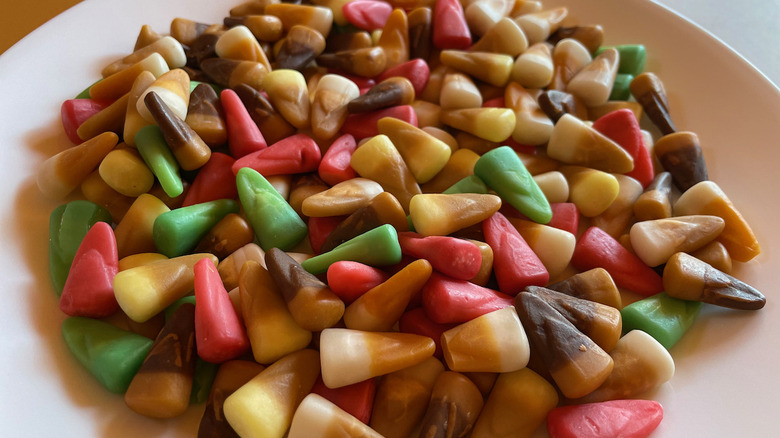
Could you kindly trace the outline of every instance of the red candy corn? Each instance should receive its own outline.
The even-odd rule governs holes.
[[[316,171],[322,158],[320,148],[312,138],[304,134],[297,134],[281,140],[266,148],[248,154],[238,158],[232,167],[233,173],[237,174],[239,169],[246,167],[252,168],[264,176],[296,174]]]
[[[241,323],[220,277],[216,267],[210,259],[204,257],[194,265],[194,286],[196,303],[195,310],[195,323],[196,343],[198,356],[207,362],[220,363],[237,357],[249,350],[250,344],[245,330]]]
[[[456,280],[434,272],[422,290],[422,303],[426,313],[432,321],[441,324],[466,322],[490,312],[513,305],[513,297],[463,280]]]
[[[430,319],[423,308],[415,308],[404,313],[399,320],[399,332],[416,334],[429,337],[434,340],[436,347],[434,355],[439,358],[443,357],[441,342],[441,337],[444,332],[456,326],[456,324],[439,324]]]
[[[210,158],[207,162],[199,171],[185,196],[182,206],[184,207],[200,203],[221,199],[235,199],[238,195],[235,179],[232,169],[235,159],[226,154],[218,152],[213,152]]]
[[[549,279],[549,274],[545,267],[517,230],[505,216],[498,212],[483,222],[483,230],[485,241],[492,249],[494,253],[494,272],[501,292],[514,296],[530,285],[545,286]]]
[[[593,128],[618,144],[630,154],[634,160],[634,169],[626,174],[640,182],[645,188],[652,182],[654,175],[652,160],[648,149],[645,145],[640,126],[633,112],[624,108],[606,114],[594,122]]]
[[[594,438],[607,437],[644,438],[650,435],[660,423],[663,417],[663,409],[659,402],[648,400],[613,400],[605,402],[557,407],[548,413],[547,420],[547,428],[551,438]]]
[[[329,216],[327,217],[310,217],[308,223],[309,238],[311,246],[315,253],[320,254],[322,246],[330,234],[347,216]]]
[[[481,253],[477,245],[465,240],[447,236],[431,236],[425,237],[413,232],[400,232],[398,236],[402,253],[417,258],[424,258],[430,262],[434,270],[456,279],[469,280],[476,276],[480,269],[482,261]]]
[[[418,121],[416,113],[412,107],[408,105],[400,105],[393,107],[374,111],[352,114],[347,117],[345,122],[342,127],[341,132],[353,135],[355,139],[361,139],[378,135],[377,123],[381,118],[388,117],[393,117],[418,127]]]
[[[551,203],[550,205],[552,212],[552,219],[547,225],[569,232],[576,236],[578,234],[579,220],[580,215],[578,209],[574,203]]]
[[[433,17],[433,44],[439,49],[453,49],[466,50],[471,44],[471,34],[465,16],[463,8],[458,0],[436,0]]]
[[[317,380],[312,388],[312,392],[322,396],[364,423],[368,424],[372,411],[374,398],[376,391],[376,383],[375,379],[369,379],[353,384],[333,389],[326,386],[320,376]]]
[[[236,159],[267,147],[266,142],[260,130],[252,119],[243,103],[235,92],[230,89],[224,89],[220,95],[222,107],[225,115],[225,120],[228,137],[228,143],[231,154]]]
[[[61,115],[62,125],[66,134],[72,143],[79,144],[86,140],[80,138],[76,132],[81,124],[92,116],[109,106],[113,101],[105,99],[86,99],[72,99],[64,101],[61,107]]]
[[[630,252],[606,232],[597,227],[590,227],[582,235],[576,243],[571,262],[574,267],[581,271],[585,271],[598,267],[602,267],[611,275],[617,286],[624,288],[644,296],[649,296],[663,291],[663,284],[661,276],[643,262],[637,256]]]
[[[356,173],[350,165],[352,154],[357,147],[355,139],[351,134],[344,134],[336,139],[327,150],[321,160],[318,169],[318,173],[321,179],[331,186],[356,177]]]
[[[389,278],[388,274],[381,270],[358,262],[350,261],[339,261],[329,266],[327,273],[327,282],[332,291],[348,305],[369,290],[382,283]]]
[[[380,82],[391,77],[399,76],[407,78],[412,84],[416,95],[421,94],[427,85],[430,75],[430,70],[428,64],[422,59],[416,58],[386,70],[377,77],[377,82]]]
[[[383,1],[367,0],[356,0],[346,3],[342,7],[342,13],[349,23],[362,30],[370,32],[384,27],[393,9],[391,5]]]
[[[89,230],[82,241],[75,255],[60,298],[60,309],[69,316],[79,316],[97,318],[109,316],[116,312],[119,306],[115,297],[113,287],[113,280],[118,271],[118,256],[116,238],[110,225],[104,222],[97,222]]]

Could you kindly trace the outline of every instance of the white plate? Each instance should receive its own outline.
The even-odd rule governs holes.
[[[184,418],[164,422],[142,418],[126,408],[121,397],[109,394],[72,358],[60,339],[60,324],[63,319],[47,273],[47,234],[49,213],[58,203],[42,199],[35,185],[35,169],[42,160],[70,145],[59,124],[58,114],[61,101],[71,98],[99,77],[101,66],[131,51],[140,26],[147,24],[165,34],[173,17],[183,17],[205,22],[218,22],[238,0],[229,3],[200,0],[103,0],[83,2],[52,20],[0,56],[0,139],[3,213],[2,240],[7,248],[0,257],[4,288],[0,316],[2,326],[0,374],[0,426],[5,436],[114,437],[163,436],[195,436],[203,405],[191,408]],[[576,0],[570,8],[581,23],[600,23],[605,27],[608,43],[643,43],[649,52],[648,70],[656,72],[666,84],[673,116],[678,128],[699,134],[712,179],[718,182],[754,228],[764,251],[758,258],[738,268],[737,275],[769,296],[766,308],[756,313],[707,309],[690,332],[671,350],[678,368],[674,379],[650,396],[664,403],[665,418],[655,436],[769,436],[776,431],[777,396],[780,392],[780,309],[773,293],[773,277],[780,267],[774,254],[780,243],[774,216],[780,214],[775,195],[780,183],[776,163],[780,162],[776,123],[780,108],[780,92],[744,60],[707,33],[656,4],[641,0]],[[548,0],[548,6],[564,2]]]

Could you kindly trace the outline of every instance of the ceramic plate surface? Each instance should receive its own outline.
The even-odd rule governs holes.
[[[0,163],[3,251],[0,261],[4,289],[0,306],[0,352],[0,424],[6,436],[113,437],[195,436],[203,405],[192,407],[183,418],[171,421],[146,420],[127,409],[121,397],[109,394],[73,359],[61,340],[60,327],[63,318],[49,280],[47,265],[48,214],[60,203],[43,199],[34,183],[37,166],[46,158],[70,145],[59,123],[59,105],[98,79],[101,67],[131,51],[142,24],[148,24],[159,33],[167,33],[172,18],[181,17],[209,23],[219,22],[236,3],[201,0],[87,0],[50,21],[0,56]],[[780,392],[780,309],[774,286],[780,266],[774,254],[780,246],[780,234],[777,230],[780,150],[777,146],[780,92],[748,63],[708,33],[657,4],[642,0],[546,1],[547,7],[570,2],[571,18],[582,24],[602,24],[608,44],[639,43],[646,45],[649,57],[646,70],[656,72],[665,84],[677,129],[698,133],[712,180],[717,182],[751,224],[764,251],[751,262],[738,266],[735,275],[767,294],[768,302],[764,309],[754,313],[706,308],[693,329],[671,350],[677,369],[674,379],[647,397],[661,401],[666,417],[654,436],[673,437],[771,436],[776,430],[777,396]]]

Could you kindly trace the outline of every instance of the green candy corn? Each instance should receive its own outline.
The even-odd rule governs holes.
[[[622,45],[617,45],[613,47],[619,52],[619,60],[618,73],[623,74],[628,74],[636,76],[643,72],[646,64],[646,49],[644,45],[638,44],[626,44]],[[601,47],[594,56],[596,56],[608,47]]]
[[[545,224],[551,220],[552,212],[549,203],[541,190],[514,150],[508,146],[501,146],[486,153],[477,160],[474,167],[474,174],[485,182],[487,186],[493,190],[506,202],[535,222]]]
[[[470,175],[460,180],[442,192],[442,193],[446,194],[467,193],[488,194],[488,189],[485,183],[477,175]]]
[[[335,262],[344,260],[355,261],[374,266],[385,266],[399,263],[402,255],[397,233],[394,227],[387,223],[355,237],[341,244],[330,251],[305,260],[301,265],[306,271],[316,275],[326,272],[329,266]]]
[[[53,285],[58,296],[61,294],[76,252],[88,230],[98,221],[102,221],[111,224],[112,220],[110,213],[104,208],[87,200],[77,200],[59,206],[50,214],[49,233],[49,270]]]
[[[631,330],[638,329],[648,333],[666,348],[670,349],[680,339],[693,323],[700,312],[701,302],[687,301],[670,297],[664,293],[659,293],[626,306],[621,311],[623,322],[623,332],[626,333]]]
[[[629,86],[634,77],[633,75],[629,74],[618,73],[615,78],[609,100],[622,101],[630,100],[631,95]]]
[[[249,221],[253,228],[258,242],[262,249],[266,251],[275,247],[286,251],[291,249],[309,234],[307,226],[290,205],[262,175],[253,169],[249,168],[241,168],[236,175],[236,182],[240,200]]]
[[[160,214],[154,221],[153,230],[153,240],[159,252],[171,258],[186,254],[192,251],[206,234],[221,220],[229,213],[238,213],[240,209],[239,203],[231,199],[219,199],[183,207]]]
[[[136,133],[135,140],[138,151],[149,168],[157,178],[165,193],[172,198],[179,196],[183,193],[183,184],[179,172],[179,166],[173,154],[168,146],[160,129],[157,125],[149,125],[142,128]]]
[[[217,373],[220,364],[211,363],[197,357],[196,361],[192,389],[190,397],[190,403],[194,404],[206,402]]]
[[[124,393],[143,362],[153,343],[152,339],[127,331],[123,330],[103,321],[81,317],[71,317],[64,321],[61,328],[65,342],[71,352],[82,365],[88,369],[103,386],[113,393]]]

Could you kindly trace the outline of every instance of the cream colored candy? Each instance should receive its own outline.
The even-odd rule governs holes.
[[[547,149],[548,156],[568,164],[572,164],[589,167],[606,172],[621,173],[630,172],[634,167],[633,158],[619,145],[574,116],[565,113],[556,123],[550,137]]]
[[[410,203],[410,217],[416,231],[423,236],[442,235],[447,235],[459,230],[479,223],[491,216],[501,207],[501,197],[489,194],[423,194],[414,196]]]
[[[361,177],[368,178],[377,182],[382,186],[383,190],[389,192],[398,199],[405,211],[409,211],[409,204],[412,197],[422,191],[400,153],[388,136],[380,134],[370,139],[358,147],[352,155],[351,160],[351,166]]]
[[[514,129],[512,133],[512,139],[522,144],[535,145],[541,145],[548,142],[552,133],[554,127],[554,123],[540,107],[536,98],[532,93],[516,82],[512,82],[505,88],[504,98],[506,106],[514,111],[516,121]]]
[[[332,74],[327,74],[320,79],[311,97],[311,116],[312,130],[315,136],[320,139],[330,139],[340,130],[348,114],[347,104],[361,94],[355,83],[343,76]]]
[[[517,57],[513,64],[511,74],[511,79],[527,88],[544,88],[552,81],[554,69],[554,65],[550,48],[546,43],[537,43],[532,45],[525,51]]]
[[[327,399],[315,393],[311,393],[304,398],[295,412],[287,437],[292,438],[338,438],[347,437],[382,438],[382,436],[368,426]]]
[[[462,130],[488,141],[497,142],[501,142],[507,139],[514,132],[516,121],[515,113],[510,108],[468,108],[466,109],[442,110],[440,118],[443,123],[454,128]]]
[[[698,249],[716,238],[724,228],[725,222],[722,218],[715,216],[699,215],[681,216],[664,219],[638,222],[632,226],[630,232],[631,246],[638,257],[649,266],[653,267],[663,264],[675,253],[682,251],[686,252]]]
[[[190,91],[190,79],[188,74],[182,69],[175,69],[165,73],[155,80],[138,98],[136,104],[136,108],[139,114],[147,121],[151,123],[155,123],[154,119],[146,105],[144,100],[147,94],[153,91],[160,97],[171,110],[177,116],[184,121],[186,117],[189,103]]]
[[[579,71],[569,82],[567,86],[566,91],[574,95],[582,100],[586,106],[596,106],[607,102],[612,91],[619,64],[619,52],[614,48],[608,48],[601,53],[588,64]]]
[[[280,69],[269,72],[263,79],[262,85],[267,94],[270,101],[282,116],[291,124],[297,128],[301,129],[309,127],[310,123],[310,99],[307,85],[304,76],[299,72],[295,70],[285,69]]]
[[[440,55],[441,64],[451,67],[468,74],[475,78],[492,85],[499,87],[504,87],[509,80],[513,66],[513,60],[511,56],[498,53],[472,51],[468,52],[456,50],[443,50]]]
[[[544,194],[549,203],[559,203],[566,202],[569,198],[569,188],[568,183],[564,175],[558,171],[552,171],[532,176]]]
[[[65,150],[49,158],[41,164],[37,176],[37,184],[40,191],[49,198],[56,199],[64,198],[77,187],[97,168],[104,158],[116,145],[118,141],[118,136],[112,132],[107,132],[82,143]]]
[[[506,54],[514,58],[523,52],[528,48],[528,41],[525,34],[517,23],[509,17],[503,17],[492,26],[486,30],[481,38],[471,46],[471,50]],[[474,9],[471,14],[483,16],[486,8],[480,4],[485,3],[490,3],[490,0],[486,2],[482,1],[473,3],[466,9],[467,19],[468,20],[469,9]]]
[[[147,57],[153,53],[159,53],[165,60],[168,65],[169,69],[174,69],[184,67],[187,61],[184,50],[180,42],[170,36],[164,36],[156,41],[141,48],[135,51],[131,54],[106,66],[101,73],[104,78],[109,76],[129,67]]]
[[[556,8],[527,13],[513,18],[523,30],[527,37],[530,44],[533,44],[545,41],[554,32],[558,29],[563,21],[568,15],[568,10],[565,6]]]
[[[112,75],[107,77],[91,86],[89,90],[90,98],[95,99],[117,99],[130,91],[139,75],[144,72],[148,72],[152,74],[155,79],[170,70],[164,58],[159,53],[155,52],[131,66]]]
[[[271,65],[263,49],[258,41],[246,26],[240,25],[231,28],[221,35],[215,44],[214,49],[218,57],[228,59],[244,61],[260,62],[269,72],[271,69]]]
[[[450,72],[445,75],[443,80],[439,102],[442,109],[478,108],[482,106],[482,96],[479,90],[470,77],[462,73],[456,72]]]
[[[578,41],[572,38],[564,38],[555,45],[552,52],[552,56],[554,69],[553,78],[550,84],[550,88],[558,90],[565,91],[568,84],[578,72],[592,61],[592,56],[586,47]]]
[[[509,219],[543,264],[547,270],[551,278],[555,278],[563,273],[568,266],[572,258],[576,242],[575,236],[568,232],[557,228],[527,220],[515,218]]]

